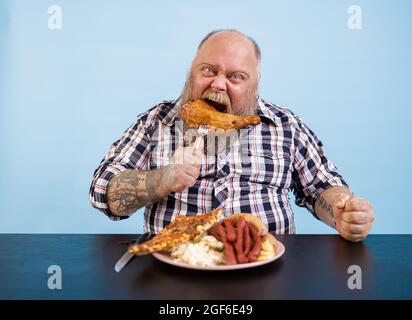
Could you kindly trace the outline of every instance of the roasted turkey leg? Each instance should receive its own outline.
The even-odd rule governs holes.
[[[190,128],[197,128],[202,125],[225,130],[226,131],[233,129],[239,129],[249,125],[256,125],[260,123],[260,117],[256,115],[248,116],[239,116],[217,111],[214,107],[210,105],[205,101],[201,99],[197,99],[188,102],[181,108],[181,116],[182,118]]]

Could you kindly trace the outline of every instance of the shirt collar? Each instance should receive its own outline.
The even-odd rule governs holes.
[[[161,106],[160,110],[158,114],[158,119],[161,120],[164,125],[171,126],[175,123],[176,118],[178,118],[178,103],[179,99],[176,100],[166,101],[161,104]]]
[[[259,97],[258,98],[258,102],[257,115],[260,115],[258,116],[263,117],[269,120],[275,124],[276,126],[276,114],[268,107],[264,101],[264,100]]]

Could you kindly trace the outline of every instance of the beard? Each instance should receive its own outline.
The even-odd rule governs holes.
[[[206,100],[211,104],[219,111],[238,116],[251,115],[255,115],[258,107],[257,92],[258,90],[257,85],[247,89],[245,96],[245,101],[243,105],[232,104],[230,97],[226,92],[215,92],[210,87],[205,90],[203,94],[199,97],[194,96],[193,91],[193,87],[194,83],[192,74],[190,74],[187,79],[181,95],[178,101],[178,113],[180,117],[180,108],[188,102],[194,99],[201,98]],[[209,131],[204,141],[204,152],[208,155],[215,155],[224,151],[233,146],[238,139],[240,131],[238,130],[230,130],[229,132],[225,132],[222,130],[209,130]],[[195,136],[192,134],[185,135],[188,130],[186,124],[183,124],[184,135],[186,143],[189,144],[193,143]]]

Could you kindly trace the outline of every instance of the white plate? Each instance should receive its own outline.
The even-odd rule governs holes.
[[[254,262],[250,263],[231,265],[222,265],[205,267],[197,266],[190,265],[182,262],[177,262],[172,259],[169,254],[161,253],[157,252],[152,254],[155,258],[159,260],[168,264],[184,268],[200,270],[215,271],[222,271],[240,269],[251,268],[259,266],[270,263],[274,261],[283,255],[285,251],[285,247],[281,242],[277,240],[277,244],[275,254],[276,255],[267,260]]]

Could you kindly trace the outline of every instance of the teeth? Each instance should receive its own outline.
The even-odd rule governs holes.
[[[210,90],[209,89],[203,94],[202,98],[214,103],[218,105],[218,106],[220,110],[223,106],[224,108],[223,112],[227,112],[231,107],[231,105],[229,97],[224,94]]]
[[[209,100],[225,106],[226,106],[226,104],[224,100],[220,95],[214,94],[206,98]]]

